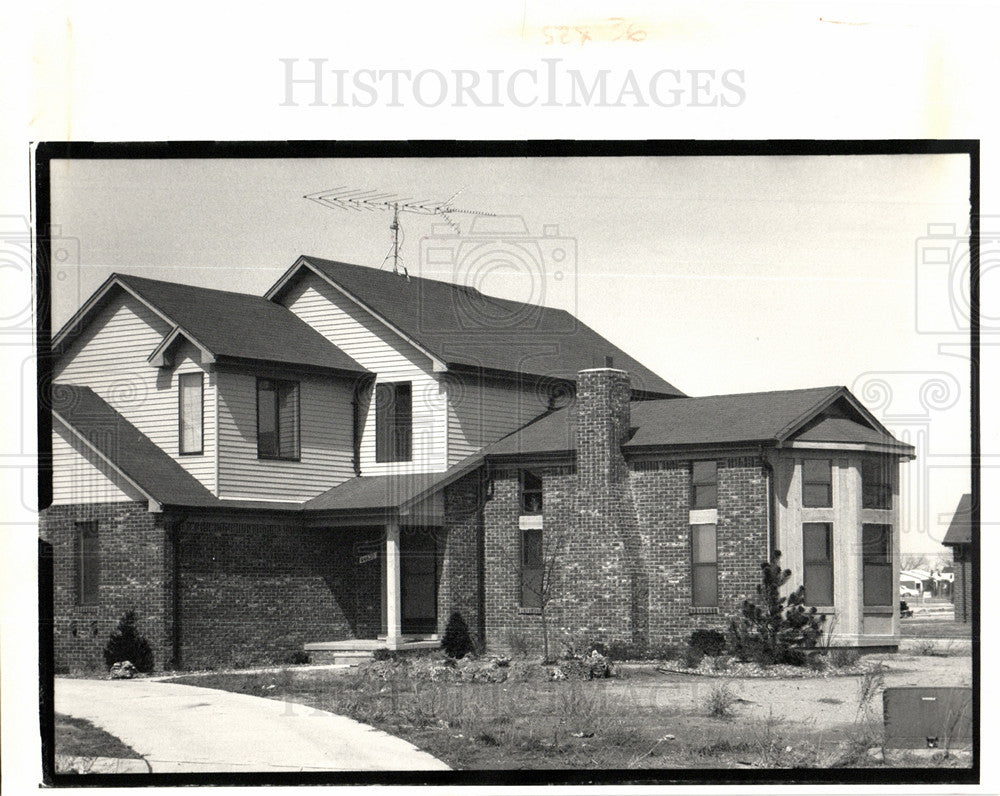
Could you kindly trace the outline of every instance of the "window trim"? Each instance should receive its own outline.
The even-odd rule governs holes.
[[[836,590],[834,561],[835,555],[833,535],[833,522],[802,522],[802,552],[803,578],[802,582],[805,589],[806,599],[810,605],[827,607],[835,605],[835,596]],[[814,566],[823,565],[829,567],[830,581],[830,601],[813,599],[809,594],[808,587],[806,583],[809,565]],[[822,560],[811,560],[807,558],[805,538],[805,526],[824,526],[826,530],[826,542],[828,553],[828,559]]]
[[[409,462],[413,462],[413,381],[393,381],[391,382],[380,382],[374,385],[373,396],[375,407],[375,460],[378,464]],[[405,386],[408,390],[409,396],[409,418],[407,427],[408,435],[406,450],[406,456],[401,455],[400,450],[398,428],[398,418],[395,410],[400,388]],[[380,432],[380,418],[384,417],[383,413],[384,409],[379,409],[378,392],[380,388],[386,388],[392,391],[392,405],[393,409],[390,426],[384,432],[390,435],[388,441],[390,449],[387,456],[383,455],[383,446],[379,444]]]
[[[834,502],[833,487],[834,479],[833,468],[833,459],[803,459],[801,466],[801,499],[803,508],[832,508]],[[829,468],[830,476],[828,481],[808,481],[806,475],[806,462],[826,462]],[[806,502],[806,489],[807,485],[821,485],[828,487],[829,495],[828,501],[822,505],[811,505]]]
[[[694,460],[691,465],[691,485],[690,508],[693,510],[718,509],[718,473],[719,469],[717,460]],[[697,464],[710,464],[714,465],[713,471],[714,475],[712,481],[697,481],[695,474]],[[715,498],[710,505],[699,505],[698,500],[698,491],[699,487],[715,487]]]
[[[79,521],[75,523],[74,552],[74,559],[75,567],[74,578],[76,605],[81,606],[98,606],[100,602],[101,568],[99,523],[95,520],[89,521]],[[92,533],[97,551],[96,555],[90,557],[90,565],[84,563],[89,559],[85,554],[85,537],[88,530]],[[90,576],[91,593],[87,589],[88,581],[87,574]]]
[[[540,528],[519,529],[519,608],[533,611],[540,611],[542,607],[544,587],[545,565],[544,542],[544,530]],[[525,554],[527,550],[526,538],[529,533],[538,533],[540,542],[540,561],[537,567],[526,567]],[[525,600],[525,596],[528,572],[537,572],[538,581],[540,590],[535,594],[538,604],[530,604]]]
[[[893,550],[893,526],[888,523],[863,523],[861,541],[862,553],[861,557],[862,569],[862,610],[885,608],[892,608],[898,599],[898,584],[893,588],[894,583],[892,575],[894,569]],[[866,572],[869,566],[888,569],[889,573],[888,579],[889,587],[888,602],[868,602],[865,586]],[[886,547],[884,553],[886,561],[868,563],[864,534],[866,528],[884,528]]]
[[[521,469],[519,472],[519,512],[521,516],[535,516],[544,515],[544,485],[542,477],[532,470],[528,469]],[[537,494],[539,511],[528,511],[526,507],[525,498],[528,494],[533,495]],[[526,478],[529,475],[538,479],[539,485],[537,489],[527,489],[525,484]]]
[[[300,381],[278,379],[267,377],[257,377],[256,386],[257,460],[274,461],[288,461],[297,462],[301,460],[301,385]],[[260,404],[261,382],[269,382],[275,385],[276,398],[275,403],[275,447],[276,453],[272,454],[262,452],[260,442],[260,428],[261,408]],[[281,430],[279,402],[277,396],[282,386],[294,388],[296,405],[295,410],[295,427],[294,432],[295,456],[284,456],[280,455],[281,445]]]
[[[178,455],[183,456],[204,455],[204,373],[199,371],[178,374]],[[182,384],[185,379],[198,376],[200,416],[200,428],[199,437],[201,444],[198,450],[184,450],[184,392]]]
[[[718,546],[718,523],[704,523],[690,526],[689,539],[691,575],[691,607],[696,608],[719,608],[719,569]],[[713,527],[715,540],[714,559],[710,562],[695,562],[695,533],[697,528]],[[710,568],[714,570],[715,598],[714,603],[702,603],[696,601],[695,582],[695,571],[700,568],[705,569]]]
[[[886,511],[893,509],[893,488],[892,461],[887,457],[877,457],[869,456],[862,459],[862,508],[866,509]],[[875,467],[879,479],[873,483],[865,479],[865,470]],[[870,502],[869,497],[876,487],[880,497],[884,495],[885,499],[884,504],[878,501]]]

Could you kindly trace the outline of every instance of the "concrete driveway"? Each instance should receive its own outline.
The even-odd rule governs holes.
[[[408,742],[348,718],[295,704],[210,689],[141,679],[116,681],[58,678],[55,682],[55,711],[85,719],[122,740],[145,759],[153,772],[235,772],[448,770],[448,766]]]

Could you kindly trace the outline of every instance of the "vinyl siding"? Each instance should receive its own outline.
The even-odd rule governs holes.
[[[52,444],[53,486],[53,505],[63,505],[97,503],[113,503],[125,501],[146,500],[143,495],[104,462],[57,421],[53,425]]]
[[[299,382],[300,420],[300,461],[257,459],[257,405],[255,373],[219,368],[217,372],[218,384],[220,498],[264,499],[290,501],[304,501],[355,475],[352,464],[352,408],[353,382],[346,379],[286,374],[280,377]]]
[[[411,462],[381,463],[375,461],[375,412],[369,401],[366,407],[360,451],[362,475],[379,475],[395,472],[438,472],[447,468],[447,423],[446,392],[433,371],[430,359],[323,280],[311,273],[306,273],[281,298],[283,304],[362,365],[377,374],[378,383],[408,382],[412,384],[413,408],[412,422],[413,436]]]
[[[175,351],[173,368],[160,369],[149,364],[146,359],[172,327],[144,304],[123,291],[119,291],[106,307],[97,314],[56,365],[54,374],[56,383],[87,385],[212,492],[217,489],[215,459],[216,436],[215,405],[216,376],[201,364],[199,351],[184,340]],[[204,453],[197,456],[179,456],[177,373],[199,371],[205,372],[204,387]]]
[[[454,464],[485,446],[520,428],[546,411],[549,398],[543,387],[521,386],[513,382],[488,382],[474,378],[447,374],[444,379],[448,395],[448,438],[449,464]]]

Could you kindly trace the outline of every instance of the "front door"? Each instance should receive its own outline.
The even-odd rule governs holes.
[[[437,632],[437,553],[433,529],[417,528],[402,528],[401,532],[400,571],[401,595],[401,629],[404,634],[423,634]]]

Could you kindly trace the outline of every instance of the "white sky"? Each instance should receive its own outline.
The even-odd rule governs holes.
[[[330,210],[303,199],[303,195],[339,186],[376,189],[414,198],[444,199],[461,190],[454,205],[488,213],[522,216],[531,234],[542,235],[544,225],[558,225],[559,247],[576,245],[575,265],[558,281],[524,265],[471,275],[485,292],[522,299],[543,295],[545,303],[564,307],[688,394],[697,395],[842,384],[852,388],[894,432],[918,443],[919,457],[906,468],[903,552],[940,552],[938,544],[961,494],[969,490],[969,376],[961,329],[950,328],[948,269],[917,268],[928,224],[953,224],[960,237],[968,229],[969,161],[967,156],[909,156],[476,159],[57,161],[52,164],[52,222],[61,228],[67,264],[54,266],[53,329],[57,329],[112,271],[260,294],[303,253],[378,267],[390,248],[389,213]],[[413,274],[432,274],[420,261],[420,240],[432,234],[432,218],[404,214],[404,262]],[[469,279],[468,264],[460,262],[437,278]],[[881,402],[877,379],[887,383],[893,398]],[[934,394],[934,382],[944,383],[947,394]],[[458,216],[468,237],[470,216]]]

